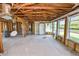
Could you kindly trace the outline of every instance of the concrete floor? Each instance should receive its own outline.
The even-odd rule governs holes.
[[[53,39],[51,35],[28,35],[25,37],[13,37],[4,39],[4,42],[6,39],[6,43],[4,43],[5,52],[4,52],[3,56],[74,56],[74,54],[67,49],[64,45],[60,44],[60,42],[59,42],[54,39]]]

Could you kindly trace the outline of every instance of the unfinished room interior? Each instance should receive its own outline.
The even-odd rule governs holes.
[[[79,4],[77,3],[0,3],[0,56],[79,56]]]

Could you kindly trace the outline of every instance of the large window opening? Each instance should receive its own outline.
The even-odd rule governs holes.
[[[68,38],[73,40],[77,42],[79,42],[79,14],[75,14],[77,15],[70,16],[69,19],[69,32],[68,30],[69,34]]]
[[[40,36],[41,34],[45,34],[45,24],[44,23],[40,23],[39,26],[39,32]]]
[[[58,20],[58,35],[63,37],[64,35],[64,31],[65,19],[60,19],[62,20]]]
[[[45,24],[46,28],[45,30],[47,34],[48,32],[51,33],[52,33],[52,22],[48,23]]]
[[[57,21],[53,22],[53,34],[56,35],[57,25]]]

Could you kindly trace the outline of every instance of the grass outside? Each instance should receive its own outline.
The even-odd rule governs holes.
[[[70,33],[70,39],[74,41],[79,43],[79,34],[75,33]]]
[[[70,35],[70,39],[74,41],[79,43],[79,34],[77,33],[75,33],[71,32]],[[64,34],[64,32],[62,32],[61,31],[60,36],[63,36]]]

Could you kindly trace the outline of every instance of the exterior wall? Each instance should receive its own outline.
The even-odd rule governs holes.
[[[79,44],[76,44],[76,51],[79,52]]]
[[[28,21],[25,21],[24,19],[17,17],[16,18],[15,16],[14,21],[22,23],[22,35],[25,36],[29,31],[29,26]]]
[[[69,40],[68,41],[68,47],[72,48],[73,50],[74,48],[74,42]]]
[[[60,36],[57,36],[57,40],[58,40],[63,43],[64,43],[64,38]]]
[[[56,19],[54,20],[56,21],[62,18],[65,18],[66,21],[64,22],[66,22],[65,27],[65,29],[64,38],[60,37],[61,36],[56,35],[56,39],[60,41],[61,43],[64,42],[65,42],[65,45],[70,48],[74,51],[79,52],[79,43],[73,41],[69,39],[67,39],[67,34],[66,36],[67,32],[67,23],[68,25],[67,20],[68,18],[67,17],[74,14],[79,13],[79,8],[67,14]]]

